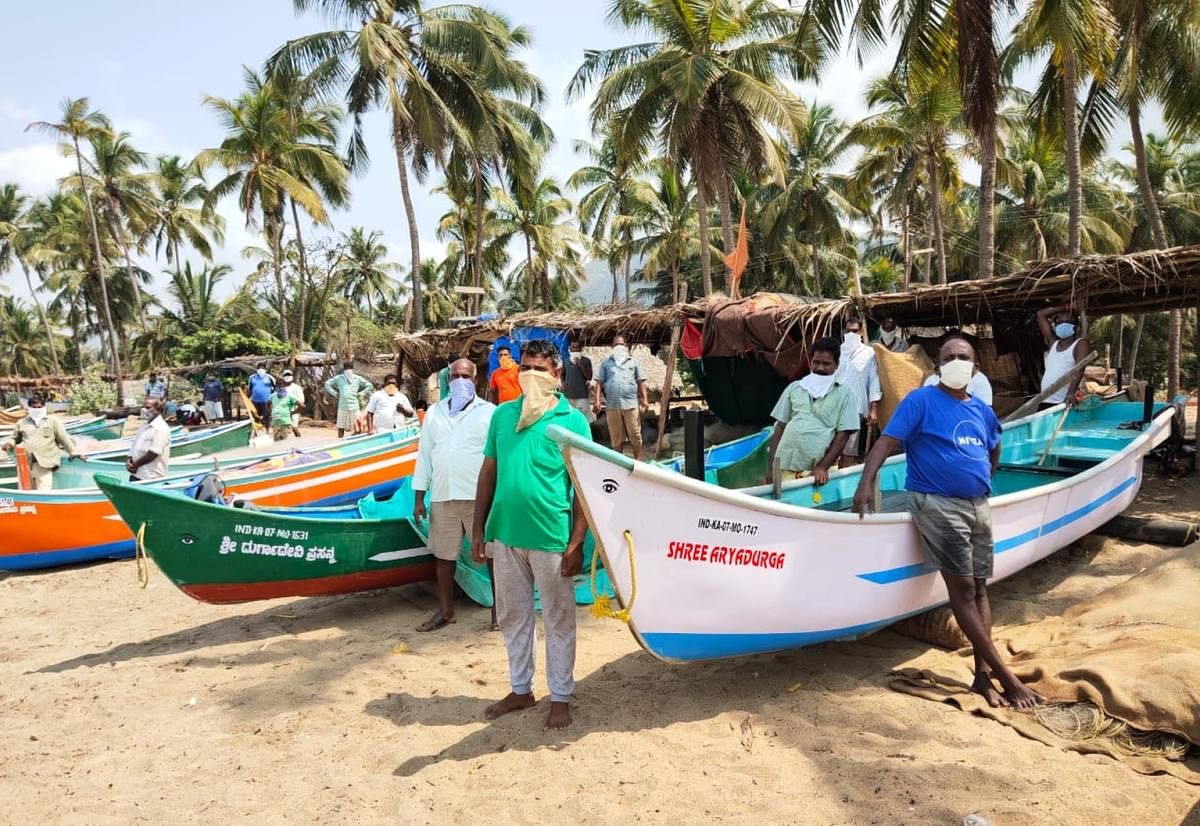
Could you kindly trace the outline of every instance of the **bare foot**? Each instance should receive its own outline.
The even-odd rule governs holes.
[[[972,692],[980,694],[988,703],[990,707],[995,708],[1009,705],[1008,701],[1003,694],[996,690],[991,680],[990,674],[986,672],[978,672],[970,688]]]
[[[1044,702],[1043,697],[1014,678],[1010,682],[1003,680],[1001,681],[1004,688],[1003,694],[1009,706],[1017,710],[1027,711]]]
[[[545,729],[560,729],[565,728],[571,724],[572,720],[570,712],[570,705],[566,702],[554,702],[552,701],[550,705],[550,711],[545,724]]]
[[[438,611],[415,629],[419,632],[428,632],[440,629],[448,625],[456,622],[455,617],[452,615],[447,617]]]
[[[533,694],[518,694],[510,692],[505,698],[485,708],[485,717],[491,721],[509,713],[533,707],[536,702]]]
[[[495,632],[501,630],[497,620],[496,613],[494,607],[491,612],[491,617],[490,622],[489,631]]]

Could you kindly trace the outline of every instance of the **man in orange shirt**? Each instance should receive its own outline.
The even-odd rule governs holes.
[[[500,365],[492,374],[489,381],[491,401],[496,404],[501,404],[517,398],[522,394],[519,382],[519,366],[511,356],[511,351],[509,347],[502,345],[496,349]]]

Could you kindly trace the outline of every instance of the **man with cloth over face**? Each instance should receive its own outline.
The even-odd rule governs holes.
[[[522,396],[495,409],[488,433],[476,496],[472,550],[475,561],[485,561],[484,542],[493,541],[497,616],[508,654],[511,692],[484,712],[490,719],[535,705],[532,689],[535,635],[534,584],[540,594],[546,641],[546,666],[551,702],[546,728],[569,726],[576,638],[576,620],[573,576],[581,571],[586,523],[578,497],[574,496],[561,451],[545,432],[554,424],[590,439],[590,428],[585,419],[558,390],[561,369],[559,350],[552,341],[532,340],[523,348],[519,376]]]
[[[903,448],[907,455],[908,506],[928,563],[939,571],[946,585],[952,612],[973,647],[975,675],[971,690],[983,696],[992,707],[1005,706],[1029,710],[1043,699],[1019,680],[1003,661],[991,638],[991,611],[985,583],[993,574],[993,535],[989,501],[991,479],[1000,459],[1001,424],[990,407],[966,391],[976,369],[974,348],[963,338],[947,338],[939,353],[939,385],[916,389],[903,399],[865,463],[852,507],[860,516],[871,510],[877,474],[886,457]],[[991,677],[996,676],[1003,690],[997,693]]]
[[[61,466],[61,455],[64,450],[72,459],[80,456],[73,440],[67,432],[59,419],[48,415],[43,396],[33,394],[27,402],[26,416],[17,422],[9,439],[0,444],[0,450],[9,451],[16,445],[22,445],[28,450],[30,478],[33,490],[41,491],[53,489],[53,473]]]
[[[597,413],[601,410],[601,392],[603,394],[611,445],[614,450],[622,451],[626,440],[630,445],[635,460],[640,460],[642,452],[640,413],[649,409],[646,382],[639,363],[630,353],[624,336],[619,334],[613,337],[612,353],[602,363],[596,374],[594,408]]]
[[[454,575],[464,536],[472,536],[476,490],[490,423],[496,407],[476,394],[476,364],[463,357],[450,365],[449,395],[428,409],[420,436],[418,455],[413,477],[414,502],[413,519],[422,522],[426,517],[426,491],[430,500],[429,545],[436,559],[437,591],[440,609],[416,629],[422,632],[437,630],[456,621],[453,600]],[[492,621],[495,626],[495,610],[493,606]]]

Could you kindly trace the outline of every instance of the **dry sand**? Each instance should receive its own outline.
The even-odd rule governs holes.
[[[435,603],[423,588],[221,607],[195,603],[154,572],[149,589],[138,591],[131,560],[8,578],[0,583],[3,641],[0,647],[1,822],[116,823],[219,822],[253,816],[260,822],[509,822],[676,823],[686,821],[836,824],[958,824],[973,811],[997,824],[1200,823],[1200,790],[1168,776],[1144,777],[1109,759],[1050,748],[985,719],[887,690],[888,671],[923,651],[925,645],[886,631],[856,642],[828,644],[796,652],[684,667],[662,665],[641,651],[619,622],[594,620],[581,608],[576,723],[563,734],[542,731],[546,705],[488,724],[482,708],[507,691],[504,648],[498,635],[485,631],[487,611],[465,603],[449,632],[424,635],[412,631]],[[1036,620],[1130,576],[1170,550],[1090,538],[994,588],[997,624]],[[1145,502],[1200,515],[1195,477],[1183,483],[1148,483]]]

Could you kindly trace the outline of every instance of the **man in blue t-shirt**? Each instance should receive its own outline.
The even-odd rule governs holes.
[[[271,413],[271,397],[274,392],[276,383],[273,377],[269,374],[265,363],[259,363],[254,374],[250,375],[249,380],[250,400],[255,408],[261,423],[266,427],[270,421]]]
[[[1043,700],[1038,694],[1022,684],[1002,660],[991,638],[991,613],[985,582],[993,573],[993,536],[989,502],[992,475],[1000,460],[1001,424],[990,407],[967,393],[967,387],[977,368],[973,347],[962,337],[947,338],[939,353],[939,385],[918,388],[903,399],[867,459],[854,498],[854,510],[862,516],[871,509],[877,473],[885,459],[902,448],[906,453],[909,508],[928,560],[943,576],[954,616],[973,647],[976,677],[970,689],[982,695],[992,707],[1005,706],[1028,710]],[[995,675],[1004,691],[997,692],[991,680]]]

